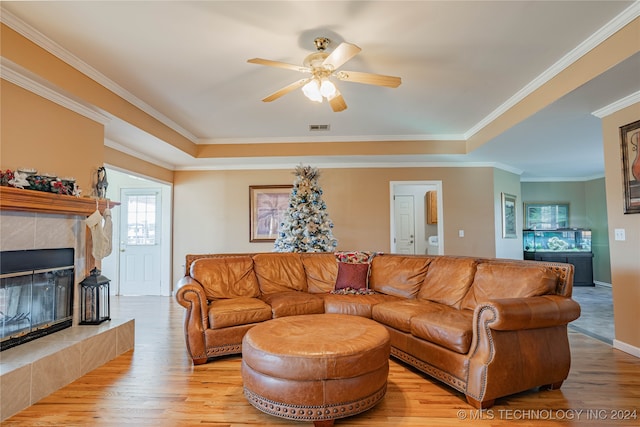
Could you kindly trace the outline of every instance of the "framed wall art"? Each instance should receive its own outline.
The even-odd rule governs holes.
[[[516,202],[517,196],[509,194],[503,192],[501,194],[502,216],[502,238],[517,238],[516,221]]]
[[[274,242],[277,236],[279,226],[289,205],[289,201],[292,185],[271,185],[257,186],[249,186],[250,230],[250,242]]]
[[[620,126],[622,159],[622,170],[624,193],[624,214],[640,213],[640,120],[637,121],[621,127]]]

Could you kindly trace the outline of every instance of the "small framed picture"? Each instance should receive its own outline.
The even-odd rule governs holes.
[[[640,120],[620,127],[621,140],[622,162],[622,170],[624,193],[624,214],[640,213]]]
[[[517,238],[516,221],[516,196],[502,192],[501,194],[502,216],[502,238]]]
[[[249,186],[250,228],[250,242],[274,242],[285,213],[288,207],[292,185],[271,185],[257,186]]]

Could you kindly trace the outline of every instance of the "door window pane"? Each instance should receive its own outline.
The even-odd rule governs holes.
[[[127,242],[128,245],[156,245],[156,220],[157,198],[157,194],[149,194],[147,195],[129,195],[127,202],[128,225]]]

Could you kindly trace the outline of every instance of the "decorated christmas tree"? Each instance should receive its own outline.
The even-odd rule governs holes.
[[[296,167],[294,174],[295,178],[292,191],[290,196],[289,205],[279,229],[278,236],[275,242],[275,252],[333,252],[337,246],[337,242],[332,233],[333,224],[326,211],[326,205],[322,198],[323,191],[318,183],[319,173],[318,169],[313,167],[300,165]]]

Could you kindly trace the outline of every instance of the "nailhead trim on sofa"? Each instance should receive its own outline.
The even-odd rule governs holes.
[[[210,348],[207,349],[207,357],[213,357],[225,355],[230,354],[237,354],[242,352],[242,348],[241,344],[233,344],[229,345],[222,345]]]
[[[391,347],[391,355],[407,363],[425,373],[447,384],[465,394],[466,388],[466,382],[447,373],[394,347]]]

